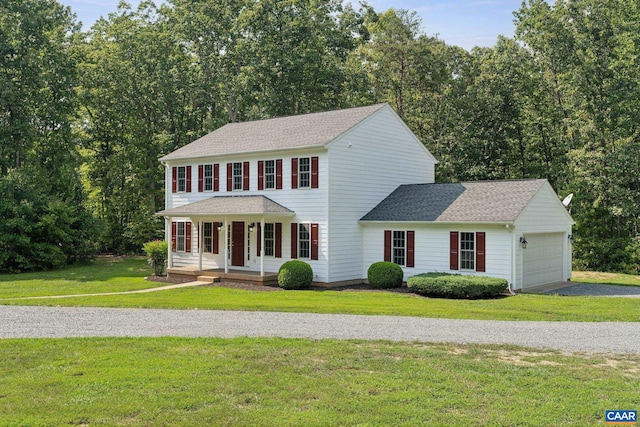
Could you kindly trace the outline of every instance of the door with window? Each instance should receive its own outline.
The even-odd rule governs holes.
[[[244,266],[245,248],[245,222],[238,222],[234,221],[232,224],[232,231],[231,266]]]

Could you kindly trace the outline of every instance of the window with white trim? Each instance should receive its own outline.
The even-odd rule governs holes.
[[[406,240],[405,231],[393,231],[392,248],[392,262],[397,264],[403,266],[405,265],[406,255]]]
[[[213,164],[203,165],[203,191],[213,191]]]
[[[307,157],[308,158],[299,158],[298,163],[298,188],[311,188],[311,159]]]
[[[300,223],[298,229],[299,227],[298,240],[298,258],[303,258],[308,259],[311,257],[310,244],[310,224],[306,223]]]
[[[176,252],[185,252],[186,248],[186,223],[182,221],[176,222]]]
[[[471,232],[460,232],[460,266],[461,270],[475,270],[475,233]]]
[[[233,163],[232,175],[233,183],[233,190],[243,190],[243,164],[240,162],[237,162]]]
[[[187,188],[187,179],[186,166],[179,166],[181,167],[177,167],[177,191],[180,192],[186,192]]]
[[[265,223],[264,230],[264,252],[265,256],[274,256],[275,240],[275,228],[274,223]]]
[[[264,189],[276,189],[276,164],[275,160],[268,160],[264,162]]]

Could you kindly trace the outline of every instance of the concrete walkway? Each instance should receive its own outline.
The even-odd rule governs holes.
[[[46,299],[57,299],[73,297],[99,296],[114,295],[122,295],[131,294],[148,293],[161,291],[181,288],[208,285],[212,282],[198,281],[194,281],[180,284],[175,284],[159,287],[142,289],[138,290],[117,292],[99,293],[76,294],[66,295],[40,296],[27,297],[5,298],[0,298],[0,301],[5,300],[23,300]]]
[[[595,353],[621,353],[640,354],[640,323],[624,322],[562,322],[494,321],[421,318],[394,316],[372,316],[295,313],[197,310],[121,309],[105,308],[67,307],[0,306],[0,338],[124,337],[153,337],[170,336],[193,337],[282,337],[286,338],[386,340],[412,342],[431,342],[491,344],[509,344],[534,348],[553,349],[568,353],[578,352]]]

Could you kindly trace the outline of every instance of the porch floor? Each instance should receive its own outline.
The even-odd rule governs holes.
[[[226,274],[223,268],[198,270],[197,266],[187,266],[183,267],[173,267],[167,269],[168,276],[176,278],[188,278],[192,277],[196,280],[202,280],[214,282],[218,282],[222,280],[240,282],[245,282],[262,285],[277,285],[277,278],[278,274],[273,272],[265,272],[264,276],[261,276],[259,271],[251,271],[235,269],[230,269]]]

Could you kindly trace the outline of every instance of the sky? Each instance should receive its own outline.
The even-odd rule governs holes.
[[[510,37],[514,34],[513,12],[520,8],[522,0],[368,0],[369,4],[378,12],[385,11],[390,8],[412,10],[417,12],[422,19],[423,31],[428,35],[432,36],[436,35],[448,44],[460,46],[468,50],[476,46],[489,47],[494,45],[499,34]],[[83,24],[83,29],[88,30],[95,21],[101,16],[106,16],[117,9],[118,0],[59,0],[62,4],[69,6]],[[128,0],[135,8],[140,0]],[[357,9],[358,2],[354,0],[352,2]],[[156,0],[160,4],[163,0]]]

